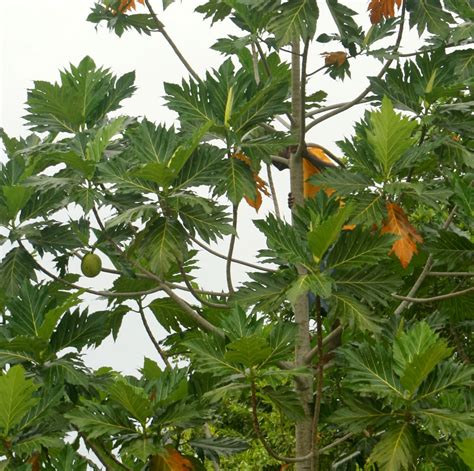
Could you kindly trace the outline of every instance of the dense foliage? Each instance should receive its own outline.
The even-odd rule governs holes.
[[[474,11],[470,0],[372,0],[369,4],[371,27],[367,31],[356,22],[355,12],[339,0],[209,0],[196,9],[212,22],[232,21],[242,34],[219,39],[213,47],[225,56],[221,66],[200,78],[177,50],[190,75],[180,83],[165,83],[166,105],[179,116],[175,128],[116,113],[135,90],[133,72],[118,77],[89,57],[61,72],[59,83],[37,81],[28,93],[26,123],[33,134],[17,139],[0,132],[8,159],[0,168],[0,242],[5,252],[0,267],[0,470],[110,470],[288,469],[309,470],[468,470],[474,467],[474,418],[472,413],[473,241],[473,50],[465,47],[472,39]],[[243,263],[233,253],[240,204],[256,208],[276,191],[266,180],[273,165],[290,167],[292,216],[286,221],[278,208],[253,222],[266,239],[257,262],[247,263],[248,279],[238,285],[232,281],[232,264]],[[161,360],[144,359],[138,376],[127,376],[105,367],[94,371],[83,362],[84,348],[100,345],[110,335],[116,339],[125,315],[140,318]],[[325,54],[325,64],[317,73],[328,73],[335,81],[349,79],[352,64],[366,54],[380,59],[382,69],[364,92],[348,103],[325,105],[333,90],[305,93],[315,76],[305,70],[310,46],[340,49]],[[175,48],[149,1],[105,0],[95,5],[88,19],[126,37],[130,30],[163,36]],[[306,131],[364,101],[370,105],[350,138],[338,142],[339,158],[323,146],[306,143]],[[227,293],[203,289],[192,273],[199,266],[198,251],[216,251],[209,246],[225,238],[230,241],[226,261]],[[102,270],[116,276],[108,288],[85,289],[73,259],[82,259],[84,275],[92,277]],[[404,28],[416,28],[423,39],[419,49],[401,54]],[[333,34],[317,33],[319,8],[329,10],[334,21]],[[152,313],[169,335],[156,339],[145,315]],[[108,299],[107,309],[96,311],[90,295]]]

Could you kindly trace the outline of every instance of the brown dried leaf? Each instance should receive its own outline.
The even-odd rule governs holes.
[[[347,54],[343,51],[337,51],[335,52],[329,52],[331,53],[326,52],[322,54],[325,58],[325,65],[331,65],[336,64],[340,67],[347,59]]]
[[[387,205],[387,219],[381,230],[381,233],[389,233],[399,236],[399,238],[393,245],[389,254],[394,253],[400,261],[403,268],[407,268],[414,254],[418,253],[417,243],[423,243],[423,239],[413,226],[410,224],[406,215],[401,207],[394,203],[388,202]]]
[[[400,8],[403,0],[370,0],[368,7],[369,12],[370,10],[370,18],[372,25],[380,22],[382,18],[391,18],[395,16],[395,5]]]

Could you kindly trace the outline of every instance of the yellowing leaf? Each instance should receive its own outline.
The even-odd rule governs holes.
[[[380,22],[382,18],[391,18],[395,16],[395,5],[400,8],[403,0],[371,0],[369,4],[368,9],[370,12],[370,18],[372,25]]]
[[[175,449],[167,446],[167,450],[165,454],[156,455],[152,457],[152,462],[151,469],[154,471],[193,471],[194,467],[192,463]]]
[[[329,52],[331,53],[326,52],[322,54],[325,58],[325,65],[331,65],[336,64],[339,66],[343,65],[344,63],[347,59],[347,54],[343,51],[336,51],[334,52]]]
[[[321,187],[317,185],[313,185],[307,181],[311,176],[317,174],[321,172],[321,170],[307,159],[303,159],[303,167],[304,189],[304,198],[308,198],[313,197],[320,191]],[[322,162],[324,164],[334,164],[327,156],[321,148],[315,147],[308,147],[307,150],[311,156],[317,160],[318,162]],[[326,188],[325,193],[330,196],[336,191],[330,188]]]
[[[387,211],[388,215],[385,223],[382,228],[381,233],[388,233],[397,235],[399,238],[393,245],[390,254],[393,253],[397,256],[400,261],[402,266],[406,268],[410,262],[414,254],[418,253],[417,243],[423,243],[423,239],[413,226],[410,224],[406,215],[401,207],[394,203],[389,202],[387,205]]]
[[[121,2],[118,8],[119,11],[123,13],[124,12],[131,10],[135,10],[136,8],[136,2],[137,2],[143,5],[144,4],[144,0],[121,0]]]
[[[267,189],[267,185],[265,181],[254,172],[253,175],[256,187],[256,198],[254,199],[244,195],[245,200],[251,207],[255,208],[257,212],[261,206],[262,202],[262,193],[268,196],[270,195]],[[235,152],[232,157],[242,161],[250,167],[251,162],[249,158],[244,154],[240,152]]]

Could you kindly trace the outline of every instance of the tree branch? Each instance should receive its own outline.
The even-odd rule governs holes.
[[[36,260],[33,258],[36,268],[45,274],[52,279],[61,283],[74,289],[83,291],[92,294],[99,296],[106,297],[130,297],[143,296],[147,295],[152,294],[161,290],[161,287],[152,288],[148,290],[139,291],[133,292],[123,292],[101,291],[83,287],[74,283],[68,281],[56,275],[45,268]],[[26,252],[27,250],[22,242],[18,241],[19,244]]]
[[[227,304],[221,303],[213,303],[201,298],[190,282],[184,269],[180,263],[179,265],[180,272],[187,287],[187,291],[201,304],[212,308],[217,308],[228,309],[232,307]]]
[[[346,165],[342,162],[343,161],[336,156],[335,156],[333,152],[328,149],[320,144],[314,143],[307,143],[308,148],[309,147],[315,147],[320,149],[324,151],[324,152],[329,158],[335,162],[342,168],[346,168]]]
[[[232,258],[235,245],[236,237],[237,231],[236,233],[237,225],[238,209],[238,205],[234,204],[233,203],[232,222],[232,226],[235,232],[231,235],[228,249],[228,253],[226,259],[226,277],[228,288],[229,293],[233,294],[234,290],[232,280],[232,270],[231,272],[233,258]]]
[[[417,298],[406,296],[401,296],[396,294],[392,294],[392,297],[401,300],[411,303],[426,303],[438,301],[452,298],[464,295],[474,291],[474,287],[471,287],[464,290],[456,291],[442,295],[424,298]]]
[[[221,337],[225,336],[223,331],[208,321],[197,312],[185,301],[179,296],[157,275],[144,268],[136,261],[128,257],[117,243],[111,238],[106,235],[105,227],[95,206],[92,209],[92,210],[99,226],[104,233],[109,241],[115,248],[117,252],[132,263],[138,270],[157,282],[158,286],[186,312],[191,319],[193,319],[204,331],[212,332]]]
[[[214,250],[200,241],[193,237],[189,238],[197,245],[202,248],[209,253],[222,259],[227,261],[227,255],[222,254]],[[277,270],[265,267],[264,267],[241,260],[232,258],[232,262],[235,263],[262,271],[268,272],[272,273],[277,271]]]
[[[447,277],[462,277],[464,276],[469,277],[473,277],[474,276],[474,272],[441,272],[431,271],[427,274],[430,276]]]
[[[144,312],[143,304],[141,299],[138,299],[137,302],[140,316],[145,329],[150,339],[162,360],[166,366],[166,367],[171,368],[172,366],[168,360],[168,356],[165,352],[160,346],[158,342],[154,336],[149,325]]]
[[[156,26],[158,30],[164,37],[173,50],[190,74],[195,80],[199,82],[200,80],[199,76],[184,57],[177,46],[171,38],[166,31],[162,22],[158,18],[151,5],[149,0],[144,0],[147,7],[155,22]]]
[[[370,91],[373,86],[370,85],[360,93],[357,97],[338,108],[337,108],[332,111],[325,114],[321,117],[314,120],[306,126],[306,131],[308,131],[318,124],[342,112],[343,112],[360,103]],[[406,2],[404,1],[402,9],[401,20],[399,31],[394,47],[394,51],[396,52],[400,46],[401,40],[403,35],[406,6]],[[393,63],[394,59],[389,59],[376,76],[378,79],[382,78],[392,63]]]
[[[275,215],[277,219],[281,219],[280,209],[279,206],[278,199],[272,173],[272,169],[270,164],[266,164],[267,174],[268,181],[273,202]]]
[[[328,334],[323,340],[323,347],[327,345],[332,339],[336,337],[341,333],[343,328],[342,325],[340,325],[337,327]],[[315,347],[311,349],[305,357],[305,363],[309,364],[312,360],[318,353],[318,345],[315,346]]]
[[[116,471],[117,467],[124,470],[131,471],[129,468],[122,463],[111,453],[107,450],[96,440],[90,439],[82,432],[78,431],[79,435],[82,439],[88,448],[93,451],[93,452],[99,460],[105,467],[106,471]]]

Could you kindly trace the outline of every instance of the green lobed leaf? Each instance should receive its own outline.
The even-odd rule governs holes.
[[[119,379],[107,388],[107,391],[110,396],[111,400],[117,403],[135,419],[139,421],[144,426],[148,418],[152,416],[153,412],[152,405],[150,400],[143,389],[132,385],[124,379]]]
[[[300,297],[310,292],[322,298],[329,298],[331,295],[333,281],[326,273],[310,273],[312,274],[300,275],[288,288],[286,294],[289,301],[294,305]]]
[[[350,268],[380,263],[381,259],[386,257],[393,243],[393,237],[389,235],[381,235],[377,233],[374,234],[357,226],[354,230],[343,232],[341,236],[328,256],[327,263],[327,268]]]
[[[333,319],[339,319],[342,323],[347,325],[351,328],[355,327],[363,331],[368,331],[376,334],[380,333],[383,320],[375,315],[372,311],[371,308],[362,303],[351,296],[338,293],[333,293],[330,299],[330,313]]]
[[[379,466],[381,471],[400,471],[409,467],[412,463],[415,453],[415,443],[413,431],[410,425],[406,422],[393,426],[385,432],[382,438],[375,446],[372,451],[371,460],[375,461]]]
[[[0,426],[3,430],[3,434],[7,437],[13,427],[18,424],[29,410],[38,401],[32,396],[37,388],[31,379],[25,379],[25,371],[21,365],[15,365],[10,368],[7,373],[0,376],[0,397],[2,398],[0,402]]]
[[[71,70],[61,72],[61,84],[42,81],[35,81],[33,89],[28,90],[27,108],[28,114],[24,117],[34,131],[45,132],[61,132],[74,133],[78,131],[84,126],[90,127],[106,116],[106,114],[119,108],[122,100],[131,96],[135,90],[133,83],[135,77],[134,73],[125,74],[117,80],[107,69],[97,68],[93,60],[87,56],[76,66],[71,65]]]
[[[353,209],[350,205],[345,205],[344,207],[340,208],[336,214],[330,216],[318,224],[311,227],[310,231],[308,233],[308,244],[311,250],[313,257],[318,264],[329,248],[337,239],[345,222],[351,214]]]
[[[380,111],[375,111],[370,114],[370,129],[367,133],[367,138],[374,151],[374,154],[380,165],[381,174],[386,180],[390,177],[393,167],[401,158],[404,152],[410,148],[415,142],[412,136],[413,132],[417,126],[417,123],[394,112],[392,103],[389,98],[384,97]]]
[[[300,37],[304,40],[309,40],[314,36],[316,29],[316,25],[319,14],[319,10],[316,3],[310,0],[290,0],[279,7],[279,12],[274,15],[268,26],[269,30],[275,34],[275,39],[280,46],[291,43],[295,37]]]
[[[17,247],[10,250],[1,261],[0,268],[0,286],[5,294],[8,296],[15,296],[19,291],[24,281],[29,279],[36,280],[35,269],[35,261],[27,251],[21,247]]]
[[[342,353],[348,372],[346,379],[347,384],[353,389],[363,393],[374,394],[381,397],[403,397],[403,390],[399,379],[395,373],[391,352],[386,350],[385,346],[379,344],[375,346],[363,345],[356,349],[352,348],[343,349]]]
[[[445,339],[440,339],[436,333],[432,330],[426,322],[419,322],[407,332],[403,332],[396,337],[393,349],[393,355],[397,372],[401,378],[402,385],[413,395],[415,391],[437,365],[452,353],[452,349],[448,347]]]

